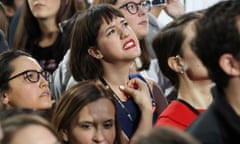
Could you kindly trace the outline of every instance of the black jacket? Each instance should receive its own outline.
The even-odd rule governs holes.
[[[214,101],[206,111],[185,130],[190,133],[204,144],[231,144],[240,143],[240,118],[235,112],[228,102],[223,92],[219,91],[216,87],[212,89],[212,90],[214,98]]]

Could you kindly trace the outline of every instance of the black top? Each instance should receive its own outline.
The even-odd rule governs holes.
[[[59,33],[57,38],[55,42],[51,45],[47,47],[40,47],[35,40],[29,40],[27,43],[27,51],[38,61],[40,65],[43,69],[52,73],[57,67],[59,62],[61,61],[64,54],[61,55],[63,56],[58,56],[61,51],[62,50],[58,50],[59,47],[61,43],[62,35],[63,34]]]
[[[240,143],[240,118],[235,112],[228,102],[226,98],[224,93],[220,91],[215,87],[212,90],[212,92],[214,97],[214,101],[213,102],[208,109],[193,122],[186,130],[188,132],[198,139],[199,140],[204,144],[225,144]]]

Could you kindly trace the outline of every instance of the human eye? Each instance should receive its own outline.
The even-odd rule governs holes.
[[[126,28],[128,26],[128,22],[126,21],[124,21],[123,24]]]
[[[46,71],[42,71],[41,74],[45,79],[46,80],[50,82],[51,82],[51,79],[50,81],[51,77],[50,73]]]
[[[141,4],[143,7],[148,7],[146,6],[150,5],[150,1],[142,1]]]
[[[124,28],[128,28],[128,26],[129,26],[127,21],[126,20],[122,20],[121,23],[122,27]]]
[[[108,121],[104,123],[104,128],[107,129],[111,129],[113,127],[114,123],[113,121]]]
[[[81,128],[86,130],[91,129],[92,125],[88,123],[83,123],[79,125],[80,127]]]
[[[112,28],[107,31],[107,36],[109,36],[115,33],[115,29]]]
[[[128,3],[126,6],[126,7],[128,10],[132,10],[136,8],[136,7],[135,3],[131,2],[132,3]]]
[[[34,80],[37,78],[38,73],[34,71],[30,71],[26,72],[25,76],[27,79]]]

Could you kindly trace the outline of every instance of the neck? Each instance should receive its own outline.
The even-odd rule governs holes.
[[[39,20],[39,25],[43,36],[48,36],[50,34],[55,33],[59,31],[59,29],[56,23],[55,19],[48,19],[46,20]]]
[[[103,77],[110,85],[114,86],[125,85],[128,81],[129,70],[130,66],[124,66],[126,67],[121,66],[119,67],[113,66],[112,69],[110,65],[109,67],[104,69],[104,73]]]
[[[44,47],[50,46],[51,45],[56,41],[59,31],[59,29],[55,22],[55,19],[51,19],[49,20],[43,20],[39,22],[40,27],[42,34],[39,42],[39,46]]]
[[[195,81],[187,80],[189,79],[180,78],[180,86],[178,92],[178,98],[183,100],[187,102],[197,109],[207,109],[210,104],[212,101],[211,86],[212,88],[213,84],[210,80]]]
[[[228,82],[228,86],[225,90],[225,92],[227,100],[237,114],[240,115],[240,94],[239,87],[240,81],[239,77],[235,78],[230,79],[229,84]]]
[[[124,85],[125,86],[129,80],[128,78],[130,67],[132,66],[132,62],[126,63],[109,63],[103,62],[104,72],[103,78],[111,88],[114,92],[120,99],[120,100],[125,101],[127,100],[127,98],[126,94],[121,91],[120,91],[119,87],[120,85]]]

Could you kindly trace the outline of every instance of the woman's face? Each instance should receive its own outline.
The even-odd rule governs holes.
[[[187,25],[184,31],[185,36],[186,36],[182,46],[183,57],[184,59],[184,63],[186,63],[187,67],[188,68],[186,72],[188,76],[190,79],[195,81],[202,80],[209,80],[209,79],[208,75],[207,70],[203,65],[199,59],[193,51],[192,52],[191,46],[190,44],[195,35],[195,31],[194,24],[193,22]]]
[[[124,16],[133,30],[136,34],[138,39],[140,40],[144,38],[148,33],[148,11],[146,8],[146,4],[147,6],[149,1],[143,0],[118,0],[116,4],[115,5],[116,8],[121,10],[123,12]],[[135,14],[131,13],[127,10],[127,6],[129,9],[129,10],[134,8],[134,6],[137,10]],[[143,9],[142,5],[145,5]],[[141,2],[141,6],[140,4]]]
[[[132,61],[141,54],[141,49],[140,49],[138,40],[135,33],[134,32],[125,19],[120,17],[115,17],[108,25],[105,21],[101,26],[98,35],[97,39],[99,52],[102,56],[102,60],[112,63],[116,63],[126,61]]]
[[[113,103],[109,100],[105,98],[102,98],[98,100],[90,103],[83,107],[79,112],[76,118],[72,122],[70,130],[66,131],[63,135],[64,140],[69,142],[69,144],[88,144],[93,143],[110,144],[114,144],[115,139],[116,135],[115,114],[115,109]]]
[[[61,0],[28,0],[28,5],[34,17],[40,20],[53,19],[55,20],[55,18],[57,14],[61,4]]]
[[[32,77],[33,72],[29,72],[28,75],[26,73],[18,76],[8,81],[10,89],[4,92],[3,101],[3,103],[10,107],[19,107],[35,109],[39,110],[43,109],[47,109],[52,107],[51,95],[50,92],[48,82],[40,73],[39,78],[40,79],[36,82],[31,82],[27,79],[27,75],[28,77]],[[36,60],[30,57],[24,56],[20,56],[11,62],[10,64],[14,69],[14,70],[10,77],[12,77],[18,74],[28,70],[33,70],[39,72],[43,71],[42,70],[42,69]]]
[[[60,143],[56,137],[51,131],[44,127],[40,125],[36,125],[32,124],[33,125],[29,125],[15,132],[14,136],[13,137],[10,142],[10,144],[44,144],[60,144]]]

